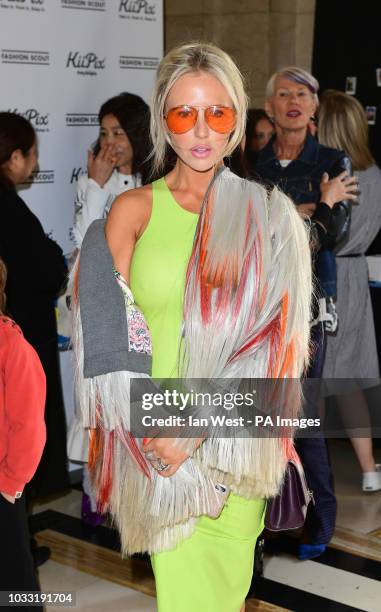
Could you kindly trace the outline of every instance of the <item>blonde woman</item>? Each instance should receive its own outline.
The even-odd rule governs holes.
[[[151,130],[155,171],[162,171],[170,150],[176,154],[176,165],[167,175],[151,184],[121,195],[113,204],[106,223],[98,220],[91,226],[83,243],[78,276],[77,351],[79,365],[77,389],[85,426],[92,428],[89,465],[101,507],[110,509],[119,528],[124,553],[148,551],[151,555],[160,612],[192,612],[196,610],[240,612],[250,586],[256,538],[263,529],[265,500],[278,492],[288,459],[293,453],[291,439],[217,437],[213,430],[185,447],[172,438],[135,439],[128,430],[130,377],[201,379],[280,377],[299,378],[308,358],[311,275],[308,241],[304,225],[289,199],[275,189],[270,197],[259,185],[240,179],[223,166],[222,159],[232,153],[244,136],[247,101],[240,72],[229,56],[212,44],[192,43],[173,49],[160,63],[152,99]],[[120,288],[125,296],[126,309],[123,321]]]
[[[368,270],[365,253],[381,228],[381,172],[374,160],[369,148],[367,119],[364,109],[356,98],[340,91],[327,90],[322,97],[319,114],[319,141],[324,145],[344,150],[350,156],[355,173],[358,178],[360,195],[353,207],[349,238],[336,252],[337,272],[337,310],[340,322],[337,335],[328,337],[323,377],[331,380],[327,381],[328,387],[335,394],[344,419],[344,423],[350,430],[362,430],[362,437],[351,437],[351,441],[363,473],[362,486],[364,492],[381,490],[381,466],[375,464],[373,453],[368,409],[363,389],[372,385],[379,375],[379,368],[375,332],[368,280]],[[347,379],[357,379],[351,385]],[[331,379],[346,379],[342,382]]]

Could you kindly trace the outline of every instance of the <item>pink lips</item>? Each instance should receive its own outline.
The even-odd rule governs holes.
[[[287,117],[295,118],[300,116],[301,114],[301,112],[297,110],[293,110],[295,111],[291,111],[287,112]]]
[[[191,152],[194,157],[202,159],[208,157],[211,151],[211,147],[201,145],[191,148]]]

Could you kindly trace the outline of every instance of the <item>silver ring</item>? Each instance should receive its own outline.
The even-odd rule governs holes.
[[[168,469],[169,465],[170,464],[164,464],[161,460],[161,458],[159,458],[156,460],[157,464],[158,465],[154,466],[157,471],[160,472],[164,471],[164,470]]]
[[[145,454],[147,460],[150,461],[156,460],[155,456],[154,455],[154,451],[150,450],[151,451],[147,451]]]

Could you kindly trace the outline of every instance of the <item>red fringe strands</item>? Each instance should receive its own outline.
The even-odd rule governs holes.
[[[114,443],[114,431],[103,431],[103,450],[100,468],[97,479],[98,483],[97,489],[98,497],[97,501],[98,507],[98,511],[101,513],[105,513],[108,509],[113,480],[113,465]]]
[[[118,427],[116,430],[117,437],[126,449],[136,464],[138,468],[142,471],[147,478],[151,479],[151,473],[149,469],[149,465],[138,444],[135,437],[128,431],[124,431],[122,428]]]

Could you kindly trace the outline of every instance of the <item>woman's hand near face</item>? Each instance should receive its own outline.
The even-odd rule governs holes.
[[[320,200],[332,208],[335,203],[346,200],[356,200],[358,196],[358,178],[353,176],[349,176],[347,171],[344,171],[336,177],[330,180],[327,173],[324,173],[320,184],[320,189],[321,195]]]
[[[116,145],[106,145],[102,146],[97,156],[94,155],[92,151],[88,151],[88,176],[92,179],[102,188],[112,174],[117,158]]]

